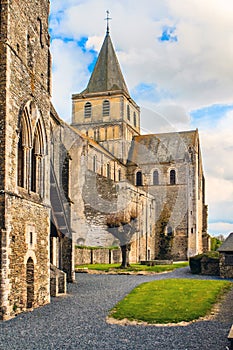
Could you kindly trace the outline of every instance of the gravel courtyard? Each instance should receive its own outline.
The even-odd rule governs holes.
[[[8,350],[35,349],[59,349],[90,350],[94,349],[119,350],[136,350],[140,349],[147,350],[183,350],[187,349],[203,350],[207,349],[216,350],[226,349],[229,344],[227,335],[233,322],[233,291],[230,292],[217,317],[212,320],[196,322],[186,326],[165,327],[147,326],[138,325],[134,326],[108,325],[105,320],[109,310],[132,289],[137,285],[143,282],[167,278],[192,278],[213,279],[207,276],[197,276],[190,274],[188,268],[183,268],[172,272],[150,276],[132,275],[110,275],[76,274],[77,283],[69,285],[69,294],[65,297],[52,299],[52,303],[42,308],[37,309],[29,313],[22,314],[9,321],[0,323],[0,349]]]

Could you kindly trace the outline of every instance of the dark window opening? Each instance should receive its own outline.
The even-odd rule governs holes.
[[[92,114],[92,104],[89,102],[87,102],[84,107],[84,117],[86,118],[90,118]]]
[[[18,145],[18,176],[17,183],[18,181],[18,186],[23,187],[24,187],[24,148],[22,144],[22,131],[20,131],[20,133]]]
[[[107,164],[107,177],[110,178],[111,177],[110,170],[110,164]]]
[[[121,181],[121,170],[118,170],[118,180]]]
[[[110,104],[109,100],[104,100],[103,103],[103,109],[102,113],[103,111],[103,116],[110,116]]]
[[[137,122],[136,113],[134,111],[134,126],[136,127],[137,126]]]
[[[136,174],[136,186],[142,186],[142,172],[140,171],[139,170]]]
[[[171,185],[175,185],[176,183],[176,174],[175,170],[171,170],[170,173],[170,183]]]
[[[97,159],[95,155],[93,158],[93,171],[96,172],[97,166]]]
[[[64,160],[62,168],[62,186],[66,199],[69,199],[69,187],[70,169],[70,156],[67,154]]]
[[[36,167],[36,163],[37,159],[36,160],[35,145],[35,141],[32,149],[31,152],[31,190],[32,192],[36,192],[37,188],[36,189],[37,176],[36,171],[37,171]]]
[[[159,183],[159,175],[157,170],[156,169],[153,173],[153,185],[158,185]]]
[[[37,19],[39,23],[39,35],[41,48],[42,48],[44,47],[43,42],[43,29],[42,20],[38,17]]]
[[[127,105],[127,117],[130,122],[130,107],[131,106]]]
[[[172,236],[173,234],[173,230],[171,226],[170,225],[167,229],[167,234],[168,236]]]
[[[30,232],[30,245],[34,244],[33,243],[33,234],[34,233]]]

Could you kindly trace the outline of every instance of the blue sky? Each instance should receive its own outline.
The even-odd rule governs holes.
[[[233,231],[233,166],[229,160],[232,156],[233,144],[231,133],[233,126],[233,64],[233,4],[231,0],[177,0],[147,0],[135,2],[134,0],[76,0],[53,0],[51,4],[50,31],[52,41],[51,48],[53,59],[53,102],[60,116],[67,122],[71,122],[71,94],[81,92],[86,86],[104,38],[106,27],[106,10],[110,10],[110,33],[127,84],[132,96],[142,109],[141,122],[143,132],[157,132],[199,129],[207,184],[207,201],[209,205],[209,233],[214,234],[226,234]]]

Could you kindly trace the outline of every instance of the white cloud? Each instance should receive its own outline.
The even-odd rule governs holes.
[[[222,234],[223,235],[226,237],[232,232],[233,232],[233,224],[231,223],[219,222],[215,222],[217,223],[210,223],[209,226],[210,231],[211,231],[213,236],[217,236]]]
[[[190,118],[183,107],[173,104],[148,104],[148,108],[144,107],[141,108],[141,128],[143,134],[169,132],[174,132],[186,130],[190,128]]]
[[[142,123],[144,133],[153,132],[176,131],[198,127],[200,131],[202,151],[207,183],[207,199],[209,206],[209,214],[211,222],[230,222],[233,214],[233,165],[231,161],[233,148],[232,134],[233,126],[233,113],[224,114],[204,122],[200,120],[191,126],[189,115],[190,111],[214,104],[233,104],[233,81],[232,77],[233,47],[233,0],[156,0],[137,1],[133,0],[69,0],[65,1],[53,0],[51,4],[52,13],[51,18],[52,37],[59,38],[52,41],[52,49],[54,66],[53,83],[53,101],[61,117],[69,121],[71,110],[71,94],[80,92],[85,88],[89,78],[88,66],[94,57],[90,52],[85,53],[75,44],[83,37],[87,37],[86,50],[99,50],[104,38],[106,25],[104,21],[106,10],[110,10],[110,32],[129,90],[134,91],[141,83],[156,86],[158,100],[154,100],[151,95],[140,95],[136,102],[142,107]],[[164,26],[174,27],[178,42],[159,42]],[[210,232],[216,232],[217,224],[210,223]],[[63,42],[63,38],[71,38],[75,41]]]
[[[233,2],[226,0],[204,0],[189,0],[185,1],[181,0],[165,2],[161,0],[155,2],[151,0],[139,1],[125,1],[102,0],[70,1],[62,4],[60,0],[53,0],[52,5],[53,15],[51,25],[56,35],[73,38],[77,40],[84,36],[89,36],[88,44],[94,45],[98,49],[105,33],[105,25],[104,20],[106,8],[111,11],[110,16],[114,18],[111,23],[111,35],[116,48],[128,85],[131,90],[141,82],[157,84],[160,88],[168,92],[178,104],[190,109],[213,103],[226,103],[232,100],[232,88],[233,34]],[[178,42],[159,42],[157,37],[161,36],[164,25],[175,26]],[[85,67],[85,61],[82,56],[71,57],[70,64],[74,64],[77,59]],[[54,15],[59,9],[60,5],[63,12],[59,16],[59,22],[54,21]]]
[[[90,64],[92,60],[91,54],[84,54],[74,41],[69,42],[65,42],[60,39],[53,39],[51,46],[51,50],[53,58],[53,102],[60,115],[64,120],[69,121],[71,120],[71,94],[81,92],[85,87],[89,77],[89,72],[87,68],[88,64]],[[77,59],[78,56],[81,60]]]

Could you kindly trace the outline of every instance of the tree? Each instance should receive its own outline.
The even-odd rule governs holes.
[[[211,237],[211,251],[216,251],[222,244],[224,240],[224,236],[220,235],[219,236],[213,237]]]
[[[109,232],[120,241],[121,252],[122,254],[122,259],[121,268],[126,268],[130,266],[129,261],[129,253],[131,248],[131,244],[133,235],[137,232],[138,222],[137,216],[135,211],[131,209],[130,211],[128,210],[113,214],[109,214],[107,217],[107,221],[108,231]]]

